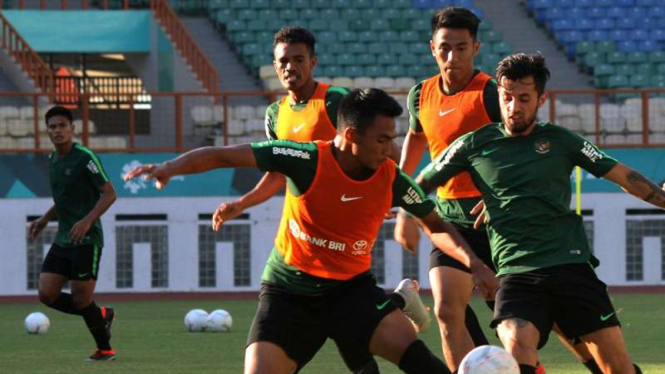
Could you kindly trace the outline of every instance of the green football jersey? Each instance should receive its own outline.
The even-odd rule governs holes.
[[[442,155],[422,171],[423,183],[433,187],[441,184],[460,172],[468,171],[482,195],[487,208],[488,226],[493,260],[499,275],[524,272],[562,264],[591,262],[592,258],[581,218],[569,209],[572,193],[570,177],[574,167],[578,165],[597,177],[602,177],[618,163],[584,138],[564,128],[548,123],[539,123],[529,136],[509,136],[500,122],[488,125],[461,137],[450,145]]]
[[[275,140],[252,144],[258,167],[264,171],[278,172],[285,175],[291,193],[297,196],[305,193],[312,184],[317,171],[318,159],[318,149],[315,143],[299,143],[283,140]],[[263,272],[263,281],[284,288],[287,292],[303,294],[321,294],[335,290],[343,281],[320,278],[304,273],[297,268],[286,264],[277,250],[274,247]],[[413,180],[398,169],[392,187],[393,200],[391,205],[402,208],[418,217],[424,217],[435,209],[434,204],[424,193]]]
[[[107,183],[109,179],[99,159],[92,151],[75,142],[69,152],[60,159],[55,151],[50,155],[49,166],[49,176],[52,193],[56,209],[58,222],[58,230],[56,236],[55,243],[62,247],[71,247],[76,246],[67,238],[71,228],[91,211],[101,196],[98,188]],[[93,224],[81,244],[87,245],[92,244],[103,248],[103,234],[101,222],[98,218]]]

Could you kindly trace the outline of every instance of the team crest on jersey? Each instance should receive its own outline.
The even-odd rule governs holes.
[[[534,148],[537,153],[544,154],[550,151],[551,147],[551,142],[548,140],[543,139],[539,139],[534,142]]]

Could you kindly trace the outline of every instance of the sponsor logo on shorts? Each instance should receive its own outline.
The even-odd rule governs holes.
[[[81,278],[86,276],[90,273],[87,272],[85,273],[78,273],[78,277]]]
[[[276,155],[285,155],[287,156],[300,158],[308,160],[312,158],[310,152],[289,148],[281,147],[273,147],[273,154]]]
[[[600,316],[600,320],[604,322],[611,318],[615,313],[616,312],[611,312],[613,313],[610,313],[606,315],[602,315]]]
[[[381,310],[385,308],[390,302],[390,300],[389,300],[385,301],[385,302],[381,304],[377,304],[376,306],[377,310]]]

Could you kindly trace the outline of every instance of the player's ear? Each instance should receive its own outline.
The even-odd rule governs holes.
[[[343,130],[342,135],[346,142],[351,143],[355,143],[356,141],[356,136],[357,130],[350,126],[348,126]]]
[[[547,99],[548,95],[547,92],[543,92],[545,93],[541,94],[538,100],[538,106],[539,108],[544,104]]]

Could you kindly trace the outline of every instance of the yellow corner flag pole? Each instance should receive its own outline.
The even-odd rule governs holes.
[[[580,166],[576,166],[575,169],[575,192],[576,210],[576,214],[581,215],[581,194],[582,172]]]

